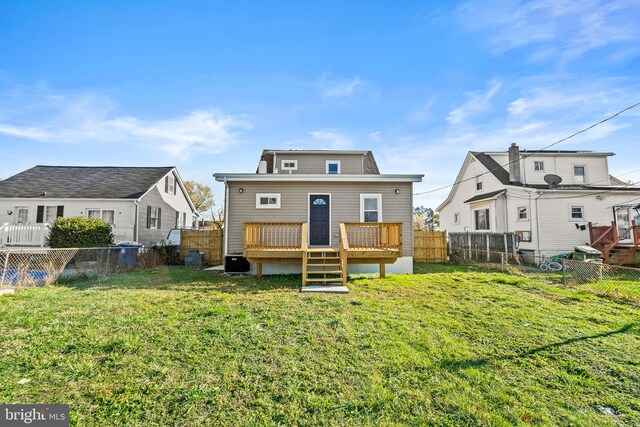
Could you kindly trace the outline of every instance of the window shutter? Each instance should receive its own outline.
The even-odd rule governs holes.
[[[151,228],[151,206],[147,206],[147,215],[146,228],[149,229]]]
[[[37,214],[36,223],[43,223],[44,217],[44,207],[43,205],[39,205],[38,207],[37,205]]]
[[[161,208],[158,208],[157,213],[157,229],[161,229]]]
[[[166,176],[165,179],[165,193],[168,193],[168,176]]]
[[[57,205],[57,212],[56,216],[57,218],[65,216],[64,215],[64,207],[63,205],[59,205],[58,207]]]

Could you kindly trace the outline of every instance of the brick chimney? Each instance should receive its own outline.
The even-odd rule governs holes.
[[[515,143],[512,143],[508,150],[509,164],[509,182],[516,184],[521,184],[520,154],[519,146]]]

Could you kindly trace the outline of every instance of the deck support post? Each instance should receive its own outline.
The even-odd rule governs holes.
[[[380,267],[380,271],[379,276],[381,279],[385,279],[386,278],[385,265],[384,263],[380,263],[379,265]]]
[[[262,263],[257,263],[257,268],[256,275],[259,280],[262,276]]]

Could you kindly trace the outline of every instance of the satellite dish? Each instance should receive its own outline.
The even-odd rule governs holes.
[[[553,174],[546,174],[543,179],[548,185],[549,183],[550,188],[554,188],[562,182],[562,178],[560,176]]]

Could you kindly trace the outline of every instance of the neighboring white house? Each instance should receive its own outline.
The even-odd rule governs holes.
[[[119,242],[136,242],[146,244],[165,239],[169,231],[175,227],[191,226],[193,220],[198,214],[184,187],[182,180],[175,167],[87,167],[65,166],[36,166],[0,182],[0,228],[3,224],[18,225],[42,225],[53,222],[57,217],[82,216],[92,218],[100,218],[111,225],[115,239]]]
[[[535,151],[521,150],[513,143],[507,152],[469,152],[457,177],[456,182],[447,198],[438,208],[441,228],[450,232],[515,232],[519,242],[519,248],[524,254],[549,255],[572,250],[574,246],[589,243],[588,223],[595,225],[610,225],[615,221],[621,234],[629,228],[633,219],[640,223],[640,218],[634,208],[640,201],[640,188],[628,185],[609,175],[608,158],[615,153],[584,151]]]

